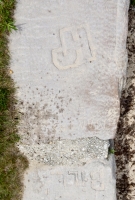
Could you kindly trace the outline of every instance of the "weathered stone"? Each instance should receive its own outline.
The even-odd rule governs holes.
[[[110,145],[109,146],[109,141],[104,141],[95,137],[93,138],[84,138],[76,140],[68,140],[52,141],[48,144],[34,145],[19,145],[20,149],[30,160],[35,160],[39,162],[37,163],[44,163],[44,164],[53,166],[58,165],[72,165],[74,164],[83,165],[90,161],[92,159],[103,159],[108,157],[108,149]]]
[[[37,200],[70,200],[68,199],[79,200],[116,200],[115,183],[114,171],[112,169],[112,164],[114,166],[113,159],[108,160],[110,161],[105,160],[100,162],[99,161],[95,161],[83,166],[60,166],[50,167],[43,165],[37,165],[36,163],[32,163],[32,165],[28,171],[25,176],[25,186],[26,188],[24,194],[24,200],[30,200],[28,199]]]
[[[114,137],[119,116],[119,94],[123,85],[123,81],[126,73],[127,55],[126,49],[128,0],[43,0],[37,1],[33,0],[19,0],[15,16],[19,31],[12,34],[10,45],[12,56],[12,69],[14,72],[13,77],[19,86],[18,95],[22,112],[22,120],[19,131],[22,135],[27,132],[27,140],[22,142],[31,144],[38,143],[40,137],[43,141],[54,139],[72,139],[97,136],[101,139],[109,139]]]
[[[114,138],[117,126],[119,115],[119,100],[123,86],[125,81],[127,62],[126,40],[127,34],[127,15],[129,0],[26,0],[18,0],[15,16],[17,25],[19,30],[13,33],[10,39],[10,48],[12,56],[11,69],[14,73],[12,75],[18,87],[17,96],[19,101],[18,106],[20,113],[20,123],[18,129],[21,139],[18,145],[21,151],[28,155],[30,162],[30,167],[28,171],[25,175],[25,181],[24,200],[36,199],[49,200],[54,200],[58,199],[67,200],[71,198],[74,200],[116,200],[115,191],[115,182],[113,164],[111,158],[105,159],[108,154],[109,139]]]

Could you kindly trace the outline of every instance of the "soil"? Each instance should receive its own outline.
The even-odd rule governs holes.
[[[134,200],[135,198],[135,8],[131,7],[129,11],[129,26],[127,43],[128,55],[129,61],[128,59],[127,77],[126,86],[122,93],[121,100],[121,110],[120,117],[118,125],[117,134],[115,140],[115,147],[116,153],[115,153],[117,169],[116,180],[117,178],[117,200]]]

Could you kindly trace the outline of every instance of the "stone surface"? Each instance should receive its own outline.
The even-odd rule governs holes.
[[[12,76],[16,83],[17,88],[18,108],[20,112],[20,122],[18,128],[21,140],[18,145],[21,151],[27,155],[30,162],[30,167],[25,175],[24,185],[25,185],[23,200],[35,199],[38,200],[68,200],[72,198],[74,200],[116,200],[115,189],[115,172],[113,158],[108,156],[109,139],[114,138],[116,132],[119,115],[119,100],[123,86],[125,81],[127,62],[126,40],[127,34],[127,15],[129,0],[31,0],[18,0],[15,16],[18,32],[13,32],[10,38],[10,50],[12,58],[11,63]]]
[[[68,140],[52,141],[48,144],[34,145],[19,145],[20,150],[31,160],[35,160],[39,163],[44,163],[44,164],[53,166],[58,165],[72,165],[74,164],[83,165],[90,161],[91,159],[95,159],[95,158],[99,159],[103,159],[108,157],[108,149],[110,145],[108,141],[101,140],[95,137],[93,138],[84,138],[76,140]]]
[[[13,71],[13,77],[19,88],[17,96],[20,102],[19,106],[22,116],[22,120],[19,129],[20,134],[24,135],[24,131],[27,135],[24,139],[23,144],[37,144],[41,138],[43,143],[48,140],[57,139],[72,139],[97,136],[101,139],[107,139],[114,138],[117,123],[119,116],[119,97],[126,71],[127,57],[126,47],[127,27],[127,20],[128,0],[42,0],[38,1],[34,0],[19,0],[15,16],[19,31],[13,33],[10,39],[10,48],[12,55],[12,60],[11,67]]]
[[[30,200],[28,199],[37,200],[70,200],[68,199],[77,200],[116,200],[115,181],[114,173],[114,169],[112,169],[113,161],[112,156],[109,161],[105,160],[100,162],[95,160],[86,165],[82,166],[60,166],[50,167],[43,165],[37,165],[36,163],[32,163],[32,165],[28,171],[25,176],[25,185],[24,200]]]

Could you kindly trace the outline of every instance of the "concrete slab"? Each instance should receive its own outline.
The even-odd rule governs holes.
[[[13,33],[10,39],[10,48],[12,55],[11,67],[13,71],[13,77],[19,87],[18,94],[18,98],[20,102],[19,108],[21,109],[22,119],[19,129],[20,134],[24,135],[24,131],[27,135],[22,143],[37,144],[42,137],[42,141],[56,139],[72,139],[97,136],[101,139],[109,139],[114,138],[119,116],[119,97],[123,84],[126,73],[127,55],[126,47],[127,27],[127,13],[129,0],[49,0],[42,0],[38,1],[34,0],[19,0],[17,6],[15,16],[19,31]]]
[[[24,200],[68,200],[70,199],[75,200],[112,200],[116,200],[115,181],[114,171],[111,166],[114,165],[112,156],[109,161],[105,160],[100,162],[96,160],[86,165],[82,166],[60,166],[50,167],[40,164],[32,163],[28,171],[25,176],[25,185]]]
[[[119,100],[125,80],[127,63],[126,38],[129,0],[32,0],[18,0],[15,16],[17,26],[19,30],[11,35],[10,40],[10,50],[12,57],[11,64],[12,76],[18,86],[17,97],[19,101],[17,105],[20,111],[20,123],[18,129],[21,139],[18,145],[21,151],[25,153],[30,161],[30,167],[25,175],[24,185],[25,185],[23,200],[68,200],[71,198],[74,200],[116,200],[115,190],[114,163],[111,157],[107,161],[109,141],[107,140],[114,138],[116,131],[119,114]]]

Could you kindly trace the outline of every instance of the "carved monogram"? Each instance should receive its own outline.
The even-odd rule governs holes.
[[[66,70],[66,69],[78,67],[78,66],[91,61],[95,60],[95,51],[93,46],[89,28],[88,24],[84,24],[86,25],[81,25],[76,27],[74,26],[66,28],[61,29],[60,32],[61,47],[56,49],[52,50],[52,57],[54,65],[60,70]],[[59,57],[59,53],[63,55],[63,60],[65,59],[70,60],[71,57],[70,48],[68,44],[68,40],[66,38],[66,34],[70,33],[72,37],[72,42],[74,43],[75,47],[76,57],[72,64],[63,64]]]

